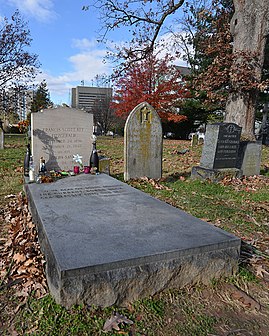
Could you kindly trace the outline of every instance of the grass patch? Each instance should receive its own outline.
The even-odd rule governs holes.
[[[8,199],[5,197],[10,194],[15,194],[22,191],[23,179],[23,164],[25,149],[25,140],[24,136],[20,135],[5,135],[5,145],[4,149],[0,150],[0,204],[4,205],[8,203]]]

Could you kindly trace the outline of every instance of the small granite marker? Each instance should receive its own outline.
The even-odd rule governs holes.
[[[146,176],[155,179],[161,178],[162,174],[162,128],[160,119],[156,111],[148,103],[144,102],[135,107],[128,117],[125,125],[124,136],[124,180],[126,181],[132,178],[138,178]]]
[[[73,155],[77,154],[81,155],[86,164],[88,165],[90,153],[91,153],[91,138],[93,130],[93,115],[81,110],[69,108],[56,108],[54,109],[46,109],[43,111],[31,114],[31,123],[32,152],[35,162],[39,162],[40,157],[44,157],[46,164],[46,168],[49,170],[70,170],[74,167]],[[38,170],[38,164],[36,164],[36,170]]]

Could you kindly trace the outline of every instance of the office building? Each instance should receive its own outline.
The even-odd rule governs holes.
[[[112,94],[112,88],[106,87],[97,87],[79,86],[75,87],[77,88],[72,88],[72,97],[71,106],[74,108],[84,109],[89,112],[93,112],[94,108],[100,103],[106,102],[111,100]]]

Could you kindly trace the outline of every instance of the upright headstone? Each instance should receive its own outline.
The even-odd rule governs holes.
[[[215,169],[236,168],[241,132],[242,128],[237,125],[233,123],[215,123],[207,126],[205,138],[200,165],[205,168],[211,169]]]
[[[0,127],[0,149],[3,149],[4,147],[4,133],[2,129]]]
[[[93,115],[84,111],[65,107],[62,108],[48,109],[35,113],[31,113],[31,126],[32,152],[36,163],[38,163],[41,156],[45,159],[47,170],[70,170],[74,167],[73,155],[78,154],[83,158],[82,160],[84,164],[88,165],[92,146],[91,143],[91,138],[93,130]],[[36,164],[36,172],[38,169],[40,165]]]
[[[241,132],[241,127],[233,123],[215,123],[207,126],[203,148],[202,155],[199,166],[192,167],[191,175],[193,178],[206,179],[216,182],[220,180],[225,176],[230,175],[228,176],[240,177],[242,172],[238,167],[238,154]]]
[[[152,106],[145,102],[143,102],[134,108],[128,117],[125,125],[124,136],[124,179],[126,181],[132,178],[139,178],[145,176],[156,179],[161,178],[162,174],[162,130],[161,121],[157,113]]]
[[[269,121],[267,121],[266,126],[262,135],[262,144],[266,145],[267,147],[269,144]]]
[[[242,173],[244,176],[248,176],[259,175],[260,173],[261,158],[262,148],[262,142],[260,141],[242,141],[240,143],[238,159],[238,168],[241,169]]]
[[[192,134],[191,141],[191,147],[194,147],[198,145],[198,134]]]

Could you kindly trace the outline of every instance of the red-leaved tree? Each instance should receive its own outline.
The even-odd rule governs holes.
[[[185,86],[180,72],[178,68],[170,64],[170,60],[168,56],[162,59],[158,59],[156,55],[151,54],[146,58],[138,63],[134,63],[126,69],[114,83],[114,94],[112,106],[116,114],[124,119],[125,119],[135,106],[144,101],[153,106],[158,113],[162,121],[167,121],[180,122],[186,119],[186,117],[178,113],[178,108],[184,98],[188,97],[189,93]]]

